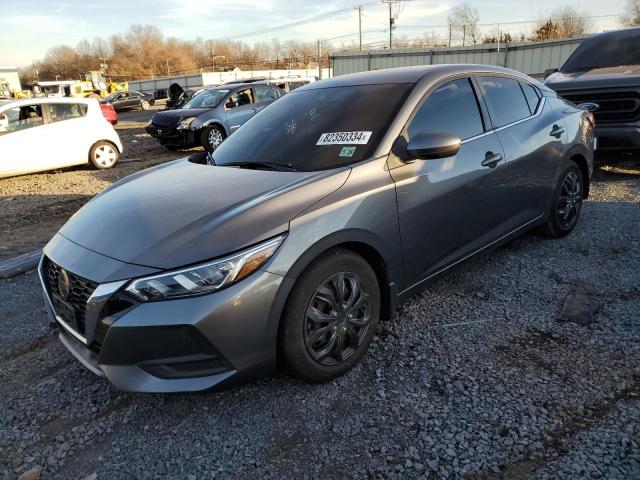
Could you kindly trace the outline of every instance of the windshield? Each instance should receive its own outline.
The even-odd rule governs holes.
[[[182,109],[197,108],[212,108],[218,105],[229,92],[229,90],[204,90],[191,98],[181,107]]]
[[[218,165],[254,162],[265,162],[302,171],[321,170],[358,162],[372,155],[392,119],[408,93],[413,88],[413,84],[388,84],[382,85],[347,86],[321,89],[297,90],[282,97],[248,122],[224,142],[214,153],[213,160]]]
[[[121,93],[122,92],[117,92],[110,94],[103,98],[105,99],[102,100],[107,101],[112,101],[116,99]]]
[[[619,66],[640,65],[640,29],[618,32],[615,37],[607,35],[594,37],[586,40],[578,47],[561,68],[561,73],[570,73],[599,68],[606,68]]]

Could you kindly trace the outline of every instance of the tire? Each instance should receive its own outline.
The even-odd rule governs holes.
[[[120,153],[114,145],[106,141],[100,141],[95,144],[92,147],[89,154],[89,159],[94,168],[102,170],[111,168],[116,165],[120,158]]]
[[[219,127],[215,126],[210,126],[202,129],[201,138],[201,144],[206,151],[210,152],[214,152],[220,145],[225,139],[225,135],[223,131]]]
[[[149,101],[145,100],[143,100],[140,105],[142,110],[146,111],[150,109],[150,105]]]
[[[358,363],[366,351],[375,333],[380,315],[380,289],[376,275],[370,265],[359,255],[344,249],[335,249],[323,254],[311,263],[299,277],[291,292],[286,304],[279,331],[278,346],[279,357],[284,367],[297,377],[309,382],[325,382],[344,374]],[[344,285],[342,299],[336,286]],[[359,284],[360,294],[356,296],[353,286]]]
[[[169,151],[174,151],[178,150],[178,147],[174,145],[165,145],[165,148]]]
[[[554,195],[547,223],[542,228],[543,233],[550,238],[560,238],[565,236],[572,232],[579,220],[584,194],[584,180],[580,168],[573,160],[566,162],[559,176],[559,180],[554,190]]]

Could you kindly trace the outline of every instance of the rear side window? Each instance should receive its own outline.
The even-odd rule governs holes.
[[[441,132],[455,134],[463,140],[479,135],[484,132],[483,124],[476,97],[468,78],[462,78],[445,83],[427,97],[426,101],[422,104],[410,124],[408,130],[409,139],[422,131]]]
[[[488,102],[494,127],[498,128],[526,118],[531,115],[528,103],[518,81],[510,78],[498,77],[478,77],[478,80],[484,91]]]
[[[256,97],[256,102],[270,101],[278,98],[277,92],[271,87],[266,85],[256,85],[254,89]]]
[[[28,105],[26,106],[12,108],[0,113],[0,135],[4,135],[13,132],[27,129],[42,125],[43,121],[42,109],[41,105]]]
[[[521,86],[526,98],[529,108],[531,114],[534,114],[536,111],[540,101],[540,97],[537,89],[531,85],[527,83],[520,83]]]
[[[49,110],[52,122],[57,122],[84,117],[87,112],[87,105],[83,104],[76,104],[66,103],[64,104],[52,104],[48,105]]]

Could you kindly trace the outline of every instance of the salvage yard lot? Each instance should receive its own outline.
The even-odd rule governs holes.
[[[32,467],[41,466],[44,478],[82,479],[96,472],[99,479],[162,478],[302,478],[305,473],[312,478],[526,478],[640,478],[640,167],[622,173],[597,171],[578,228],[566,239],[551,241],[532,233],[490,253],[483,254],[434,281],[424,293],[411,300],[380,333],[361,364],[339,380],[323,385],[306,385],[283,375],[223,393],[191,395],[134,395],[120,392],[84,369],[59,342],[48,327],[36,274],[31,272],[0,283],[0,479],[12,479]],[[109,172],[80,168],[0,180],[0,260],[41,247],[79,206],[116,180],[141,169],[184,156],[185,152],[167,152],[142,130],[152,112],[123,113],[118,129],[126,149],[122,163]]]

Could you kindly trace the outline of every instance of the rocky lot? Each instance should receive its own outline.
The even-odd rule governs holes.
[[[46,479],[117,479],[150,478],[185,479],[240,478],[461,478],[470,479],[640,478],[640,167],[621,170],[598,171],[578,229],[566,239],[551,241],[532,233],[470,261],[432,283],[426,291],[398,310],[391,324],[382,329],[361,365],[337,381],[321,385],[302,384],[284,374],[223,393],[188,395],[136,395],[119,392],[81,367],[56,339],[55,332],[48,328],[36,275],[32,272],[0,283],[0,480],[13,479],[32,469]],[[42,246],[73,211],[114,180],[135,171],[185,154],[165,151],[142,133],[142,113],[125,120],[119,126],[128,155],[115,170],[101,173],[82,168],[0,181],[0,259]]]

